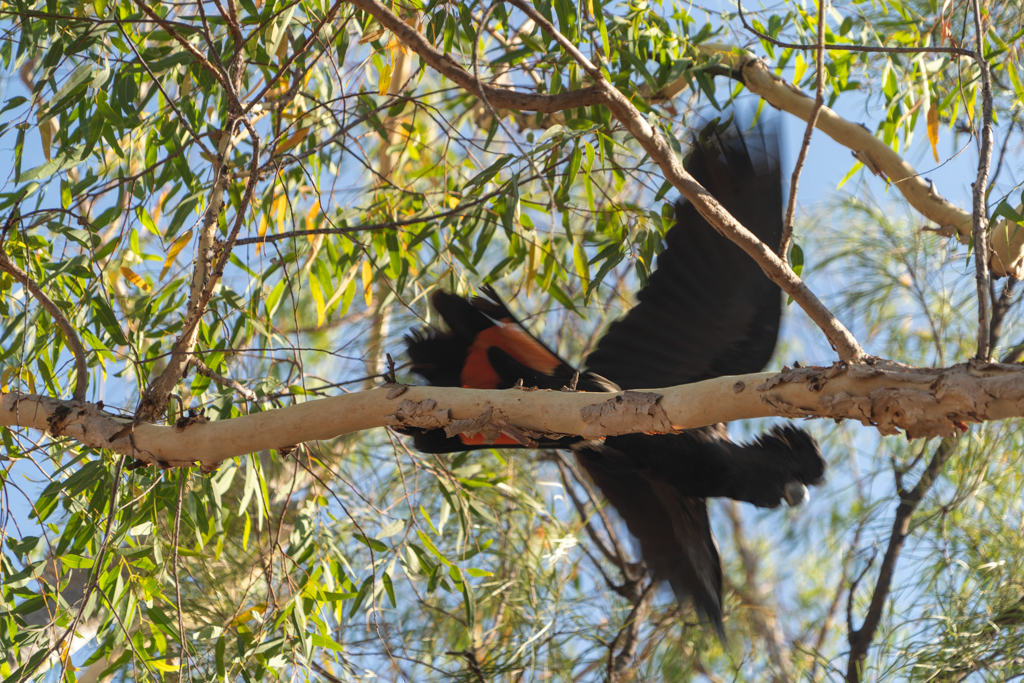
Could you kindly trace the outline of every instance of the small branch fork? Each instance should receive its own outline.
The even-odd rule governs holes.
[[[850,646],[847,675],[847,683],[860,683],[863,667],[872,640],[878,628],[886,600],[889,594],[896,564],[909,532],[911,517],[940,474],[946,463],[956,450],[957,441],[953,439],[944,439],[937,448],[929,464],[912,490],[908,492],[904,490],[899,490],[900,502],[897,508],[891,536],[881,564],[869,607],[860,629],[852,629],[852,614],[848,617],[851,623],[848,638]],[[851,586],[849,601],[852,606],[856,586]]]
[[[627,619],[625,624],[609,647],[608,666],[608,683],[626,683],[632,676],[632,666],[640,640],[639,635],[640,629],[646,621],[650,611],[655,591],[656,581],[650,580],[635,603]],[[618,653],[614,652],[617,646],[619,648]]]
[[[85,349],[80,340],[74,327],[57,305],[32,279],[29,275],[10,259],[4,247],[7,234],[18,218],[18,208],[16,205],[8,216],[0,233],[0,271],[8,273],[28,291],[52,317],[64,335],[66,343],[74,358],[76,373],[75,387],[72,396],[74,401],[79,402],[84,401],[88,391],[89,375]]]

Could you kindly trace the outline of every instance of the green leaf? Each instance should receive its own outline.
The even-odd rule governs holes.
[[[117,345],[126,346],[128,342],[119,324],[118,319],[111,307],[106,301],[98,296],[94,296],[92,300],[92,304],[100,323],[112,338]]]
[[[372,575],[364,580],[352,605],[349,612],[349,618],[351,619],[358,610],[368,594],[369,594],[372,587],[373,579]]]
[[[353,538],[354,538],[376,552],[387,552],[391,549],[387,545],[375,539],[369,538],[361,534],[353,534]]]
[[[381,578],[386,592],[393,608],[397,606],[394,589],[391,577],[386,571]]]
[[[329,649],[334,651],[343,653],[346,652],[346,648],[341,644],[329,637],[329,636],[317,634],[311,634],[312,646],[324,649]]]
[[[454,565],[438,550],[429,537],[425,535],[422,531],[417,531],[417,534],[425,547],[429,551],[434,555],[445,565],[450,567]]]
[[[94,559],[74,554],[67,554],[60,557],[62,563],[66,568],[73,569],[86,569],[91,568],[94,564]]]

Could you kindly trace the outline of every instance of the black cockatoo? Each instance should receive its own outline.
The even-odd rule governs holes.
[[[814,438],[792,426],[776,427],[748,444],[735,444],[721,423],[676,434],[611,436],[599,441],[570,438],[541,443],[541,447],[571,447],[584,470],[618,512],[639,544],[644,561],[657,579],[668,580],[678,600],[691,597],[699,615],[722,637],[722,566],[709,522],[706,497],[726,497],[766,507],[802,502],[808,485],[821,483],[826,466]],[[586,371],[579,375],[577,390],[596,391],[666,387],[722,376],[758,372],[768,363],[777,342],[782,306],[781,293],[747,254],[711,227],[692,205],[682,198],[675,206],[675,221],[647,285],[638,294],[639,302],[621,319],[613,323],[584,362]],[[416,330],[406,338],[413,371],[435,385],[509,389],[523,379],[523,386],[558,389],[570,383],[577,370],[522,327],[489,286],[483,288],[488,298],[467,299],[438,290],[431,300],[450,331]],[[753,135],[722,134],[712,125],[694,143],[686,168],[735,217],[772,248],[779,244],[782,228],[782,189],[775,133],[766,133],[761,125]],[[414,445],[424,452],[453,452],[486,446],[479,437],[446,437],[442,430],[416,433]],[[519,447],[504,437],[492,447]]]

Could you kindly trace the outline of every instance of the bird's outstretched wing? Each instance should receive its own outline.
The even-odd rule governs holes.
[[[686,201],[681,201],[655,270],[633,309],[610,328],[586,361],[589,370],[581,375],[517,322],[491,289],[472,301],[439,291],[431,299],[450,331],[427,330],[406,337],[414,371],[435,385],[506,389],[521,380],[526,386],[558,390],[575,380],[580,390],[595,391],[671,386],[724,375],[759,371],[768,362],[775,346],[781,314],[781,293],[750,257],[716,231]],[[724,639],[721,593],[723,569],[707,515],[706,496],[723,496],[771,507],[794,499],[793,492],[821,480],[825,465],[814,439],[796,428],[776,429],[747,445],[730,442],[723,424],[666,435],[623,435],[595,442],[572,437],[542,443],[543,447],[571,447],[582,465],[639,541],[643,556],[656,577],[669,582],[680,601],[691,597],[698,612]],[[777,163],[777,140],[761,126],[752,135],[722,134],[713,128],[695,145],[686,168],[741,222],[773,248],[778,242],[782,227],[781,175]],[[462,435],[448,438],[441,429],[415,433],[415,447],[427,452],[449,452],[484,446]],[[504,436],[494,446],[520,446]]]
[[[688,201],[682,198],[675,206],[676,224],[666,235],[666,245],[647,284],[638,295],[639,301],[624,317],[612,324],[585,362],[587,368],[626,389],[666,387],[722,376],[760,371],[769,361],[776,343],[781,315],[781,292],[765,275],[753,259],[711,226]],[[745,135],[713,133],[695,143],[686,168],[728,211],[772,249],[777,247],[783,226],[781,172],[778,163],[777,136],[762,125]]]

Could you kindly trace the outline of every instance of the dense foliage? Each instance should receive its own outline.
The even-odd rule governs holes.
[[[133,468],[131,461],[28,429],[0,429],[0,679],[13,682],[44,675],[93,680],[474,680],[817,680],[847,677],[847,652],[875,591],[898,503],[925,482],[863,672],[870,679],[1004,680],[1024,674],[1022,433],[1016,421],[975,427],[955,444],[879,438],[858,426],[811,424],[831,463],[830,483],[809,506],[791,511],[754,511],[723,501],[712,508],[726,561],[728,643],[720,643],[666,593],[639,621],[611,556],[630,540],[561,455],[493,450],[435,458],[411,451],[402,436],[384,429],[231,460],[217,470]],[[6,173],[0,191],[0,246],[70,321],[86,350],[89,401],[170,423],[187,414],[223,419],[382,383],[389,352],[401,368],[402,333],[433,321],[427,295],[438,286],[464,294],[492,281],[537,333],[577,360],[645,282],[668,224],[675,191],[607,108],[587,105],[549,114],[499,110],[442,77],[357,4],[252,0],[147,4],[142,0],[3,0],[0,4],[0,137]],[[968,250],[921,231],[894,191],[879,204],[862,185],[845,204],[802,216],[790,260],[826,297],[871,353],[913,364],[950,364],[971,357],[977,323]],[[687,139],[736,101],[744,125],[768,112],[724,67],[722,45],[749,47],[785,78],[811,92],[816,80],[814,53],[755,38],[732,9],[714,13],[686,3],[536,1],[535,8],[606,72],[607,78],[685,153]],[[846,50],[825,52],[825,103],[865,107],[878,138],[902,153],[923,136],[939,159],[939,135],[973,148],[982,113],[978,68],[971,57],[945,53],[884,54]],[[511,4],[414,0],[386,7],[479,79],[551,96],[587,87],[591,80],[561,45]],[[0,269],[0,389],[69,398],[84,375],[55,319],[10,272]],[[896,47],[974,46],[974,8],[969,2],[878,0],[828,6],[824,42]],[[997,145],[988,205],[1003,217],[1019,218],[1015,160],[1022,99],[1019,7],[993,3],[982,11],[985,56],[992,68]],[[816,8],[788,3],[744,10],[744,21],[768,37],[815,45]],[[798,357],[822,360],[830,352],[804,318],[794,314],[778,365]],[[148,409],[140,399],[174,368],[172,351],[194,326],[194,357]],[[1000,284],[1002,349],[1014,353],[1015,297]],[[656,104],[651,95],[682,76],[689,86],[673,101]],[[620,672],[613,671],[633,623],[640,633]],[[859,180],[862,167],[844,157],[834,163]],[[933,486],[928,466],[943,454]]]

